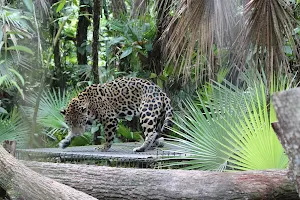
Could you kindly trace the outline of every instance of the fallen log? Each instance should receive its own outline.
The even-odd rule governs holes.
[[[275,131],[289,158],[289,172],[288,174],[291,180],[295,183],[298,194],[300,190],[300,100],[299,102],[300,96],[300,88],[295,88],[275,94],[272,98],[277,117],[279,122],[272,124],[273,128]]]
[[[288,200],[299,199],[293,183],[287,177],[287,171],[280,171],[276,170],[264,171],[230,172],[208,172],[202,171],[143,169],[102,167],[100,166],[84,165],[53,163],[48,163],[21,161],[29,168],[59,182],[84,192],[99,199],[195,199],[290,199]]]
[[[84,193],[76,190],[68,186],[62,184],[47,177],[45,177],[29,169],[11,155],[0,145],[0,188],[2,188],[4,194],[6,192],[12,199],[41,200],[81,200],[94,200],[95,198]]]

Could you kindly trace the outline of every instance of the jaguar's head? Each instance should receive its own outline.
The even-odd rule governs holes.
[[[77,98],[73,98],[70,102],[66,109],[62,110],[61,112],[64,116],[65,121],[69,128],[69,130],[73,136],[77,136],[83,134],[85,130],[85,127],[88,121],[87,105]]]

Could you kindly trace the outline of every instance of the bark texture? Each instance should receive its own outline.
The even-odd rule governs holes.
[[[164,69],[163,62],[163,56],[162,58],[163,53],[163,49],[166,44],[164,44],[164,40],[161,40],[162,35],[168,25],[170,21],[170,15],[169,15],[172,2],[172,0],[162,0],[157,3],[157,7],[156,9],[158,13],[156,22],[157,26],[157,31],[156,36],[153,42],[153,50],[148,52],[148,57],[150,68],[153,71],[158,75],[161,75]]]
[[[98,62],[98,55],[99,35],[100,22],[101,10],[101,5],[102,5],[100,0],[94,0],[93,11],[93,33],[92,52],[92,56],[93,62],[92,67],[93,83],[97,84],[101,81],[99,81]],[[101,143],[100,137],[101,135],[101,130],[100,129],[94,133],[94,137],[93,142],[96,146],[97,145]]]
[[[135,18],[141,15],[143,16],[145,13],[147,8],[148,2],[149,4],[148,0],[134,0],[131,12],[131,18]]]
[[[11,155],[0,145],[0,185],[3,189],[9,193],[9,195],[14,197],[14,199],[20,199],[18,198],[29,200],[33,199],[36,200],[78,200],[80,199],[85,200],[93,200],[96,199],[82,192],[76,190],[70,187],[57,182],[49,178],[43,176],[29,169],[19,162]]]
[[[287,171],[259,171],[237,172],[225,173],[213,172],[178,170],[133,169],[131,168],[114,168],[85,165],[81,165],[54,163],[45,163],[22,161],[25,165],[33,170],[62,183],[84,192],[99,199],[158,199],[162,200],[167,199],[259,199],[299,199],[293,183],[287,178]]]
[[[78,21],[77,32],[76,36],[77,46],[77,55],[78,65],[85,65],[88,63],[87,58],[86,45],[87,47],[87,37],[88,27],[90,24],[90,18],[89,14],[93,13],[92,12],[92,9],[89,4],[84,3],[87,1],[81,0],[80,1],[80,7]]]
[[[289,158],[289,176],[296,185],[298,193],[300,188],[300,100],[299,102],[300,96],[300,88],[295,88],[273,95],[273,102],[279,123],[274,123],[273,127]]]
[[[126,15],[127,12],[126,7],[124,0],[111,0],[111,8],[113,13],[113,17],[117,19],[121,17],[122,15]]]
[[[92,53],[93,62],[92,66],[93,82],[97,84],[99,83],[98,63],[98,54],[99,36],[100,21],[101,11],[101,5],[100,0],[94,0],[93,11],[93,34]]]

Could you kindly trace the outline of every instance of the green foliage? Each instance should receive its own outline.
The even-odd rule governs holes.
[[[69,92],[61,91],[56,92],[54,91],[47,90],[43,92],[38,110],[38,115],[37,122],[42,128],[44,134],[51,138],[55,140],[57,139],[56,134],[59,133],[66,133],[68,128],[64,121],[63,115],[60,112],[60,110],[66,107],[71,99],[77,94],[77,91],[73,91]],[[30,95],[26,98],[27,103],[31,106],[24,106],[25,113],[29,116],[32,116],[34,111],[34,107],[36,100],[38,94],[35,93]]]
[[[2,50],[3,45],[5,48],[5,50],[15,50],[16,52],[21,51],[22,51],[33,54],[33,53],[28,47],[22,46],[18,44],[18,39],[22,39],[26,38],[31,39],[33,31],[31,21],[31,14],[30,14],[18,9],[14,9],[6,6],[3,6],[0,10],[0,54]]]
[[[64,91],[59,91],[57,92],[53,90],[47,90],[43,92],[38,110],[38,115],[37,122],[40,128],[40,133],[44,134],[52,140],[49,140],[47,145],[51,147],[57,147],[58,143],[67,135],[68,131],[68,125],[64,122],[64,118],[60,111],[66,107],[71,99],[79,93],[79,89],[72,91],[68,92]],[[81,146],[85,145],[92,144],[93,139],[91,134],[98,130],[99,126],[94,124],[90,132],[85,132],[82,136],[74,138],[70,146]],[[30,106],[23,106],[25,113],[29,116],[33,116],[35,101],[36,103],[37,94],[35,93],[27,97],[26,101]]]
[[[134,19],[130,19],[124,16],[123,18],[116,20],[111,21],[108,23],[109,29],[107,32],[109,39],[108,45],[109,49],[109,54],[108,65],[116,61],[121,62],[120,65],[125,62],[125,65],[129,63],[132,68],[130,70],[136,71],[140,70],[141,64],[141,59],[146,59],[148,55],[148,51],[152,51],[152,44],[156,34],[156,25],[154,20],[148,15],[144,15],[146,16],[140,18]]]
[[[219,171],[230,170],[259,170],[276,168],[281,169],[287,166],[288,159],[270,124],[276,119],[273,108],[269,107],[266,83],[265,79],[261,77],[257,73],[247,73],[243,74],[243,80],[242,87],[238,87],[224,80],[223,83],[212,82],[211,87],[211,91],[206,91],[199,95],[197,101],[186,100],[181,113],[176,114],[175,124],[179,128],[172,130],[180,136],[172,139],[171,145],[175,146],[178,152],[188,155],[183,158],[184,162],[172,162],[168,165],[175,166],[183,166],[187,169],[215,170]],[[293,82],[287,78],[279,79],[274,78],[270,91],[270,93],[289,88]]]
[[[24,98],[23,89],[22,91],[21,87],[24,86],[24,79],[22,75],[19,72],[12,68],[7,66],[4,60],[0,61],[0,87],[3,88],[7,88],[5,89],[11,88],[13,87],[17,89],[20,95]]]
[[[120,138],[122,142],[131,142],[140,141],[144,138],[141,136],[141,132],[132,132],[131,129],[125,126],[121,123],[121,124],[119,123],[117,131],[117,135],[119,139]]]
[[[24,148],[28,144],[28,140],[29,128],[26,122],[22,113],[15,108],[10,114],[0,113],[0,143],[2,144],[4,140],[13,140],[17,141],[17,147],[20,148]]]

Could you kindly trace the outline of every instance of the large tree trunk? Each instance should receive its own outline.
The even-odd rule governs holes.
[[[65,88],[65,80],[63,74],[64,69],[61,63],[60,45],[60,41],[59,36],[53,48],[54,62],[55,67],[53,71],[53,76],[51,80],[51,88],[60,88],[60,91],[63,91]],[[58,32],[59,28],[59,26],[58,21],[54,21],[51,25],[50,23],[50,34],[52,35],[53,41],[56,36]],[[52,0],[52,5],[58,2],[55,0],[53,2]],[[55,16],[56,15],[52,16],[55,17]]]
[[[101,10],[101,4],[100,0],[94,0],[93,11],[93,36],[92,51],[92,55],[93,61],[92,68],[93,82],[97,84],[99,83],[98,61],[98,55],[99,35],[100,22]],[[94,133],[93,143],[96,145],[100,144],[101,142],[100,135],[101,137],[101,129],[100,129]]]
[[[19,162],[12,156],[0,145],[0,188],[2,188],[14,199],[24,199],[28,200],[32,199],[37,200],[76,200],[83,199],[81,200],[96,199],[82,192],[76,190],[70,187],[57,182],[47,177],[41,175],[24,166],[21,162]]]
[[[161,75],[164,68],[163,65],[163,60],[162,56],[163,50],[163,46],[166,44],[163,44],[161,38],[162,34],[167,26],[168,26],[170,19],[170,10],[172,2],[172,0],[162,0],[157,4],[157,8],[156,8],[158,12],[156,22],[157,26],[157,30],[156,37],[153,42],[153,47],[152,51],[148,52],[149,65],[151,65],[148,67],[158,75]]]
[[[90,25],[89,13],[90,15],[92,12],[91,6],[85,3],[87,1],[83,0],[80,0],[80,7],[78,21],[77,32],[76,36],[77,46],[77,55],[78,65],[86,65],[87,63],[87,55],[86,51],[87,39],[88,26]]]
[[[100,0],[94,0],[93,11],[93,33],[92,52],[93,64],[92,66],[93,82],[97,84],[99,83],[98,63],[98,54],[99,36],[100,21],[101,11],[101,5]]]
[[[194,199],[287,199],[299,199],[294,186],[288,178],[286,171],[262,171],[232,172],[228,173],[200,171],[193,170],[189,171],[185,170],[169,170],[147,169],[117,168],[93,166],[89,165],[81,165],[54,163],[45,163],[22,161],[25,165],[33,170],[62,183],[84,192],[99,199]]]
[[[299,194],[300,188],[300,129],[300,88],[293,89],[278,93],[273,96],[273,102],[279,123],[272,124],[274,129],[286,152],[289,158],[289,177],[294,181],[297,186],[297,190]]]

